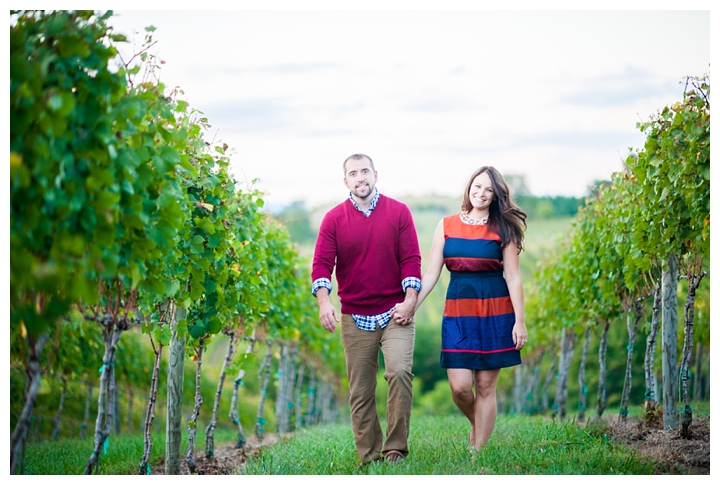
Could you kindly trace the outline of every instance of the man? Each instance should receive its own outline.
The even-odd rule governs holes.
[[[367,155],[355,154],[347,158],[343,164],[345,185],[350,191],[349,198],[329,211],[321,223],[314,253],[312,272],[312,290],[318,302],[320,322],[327,331],[335,332],[337,322],[341,322],[341,338],[345,354],[350,390],[350,410],[357,452],[364,464],[384,458],[393,463],[407,456],[410,414],[412,405],[412,364],[415,330],[413,315],[418,293],[421,288],[421,259],[416,230],[410,210],[405,204],[379,193],[376,187],[377,177],[373,162]],[[376,405],[376,392],[378,363],[378,348],[382,349],[385,365],[384,377],[388,383],[387,421],[386,438],[384,442]],[[329,297],[332,288],[331,277],[335,268],[341,309],[341,319]]]

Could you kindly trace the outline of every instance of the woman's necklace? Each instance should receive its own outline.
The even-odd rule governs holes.
[[[480,225],[487,224],[488,220],[488,218],[487,217],[483,219],[477,220],[470,218],[467,212],[465,211],[461,211],[460,213],[460,217],[463,222],[470,225]]]

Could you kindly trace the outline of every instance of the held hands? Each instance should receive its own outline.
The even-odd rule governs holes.
[[[405,326],[413,322],[414,322],[415,304],[410,304],[407,300],[402,303],[396,305],[394,310],[391,316],[399,325]]]
[[[521,350],[526,344],[528,339],[528,335],[527,330],[524,323],[516,323],[513,328],[512,334],[513,340],[516,346],[516,350]]]
[[[405,300],[401,303],[396,305],[394,310],[391,315],[391,316],[399,325],[404,326],[414,322],[415,305],[416,305],[418,297],[418,293],[416,289],[412,288],[407,288],[406,291]]]

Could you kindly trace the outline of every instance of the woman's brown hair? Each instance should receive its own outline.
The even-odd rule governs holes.
[[[491,180],[494,191],[494,196],[490,208],[488,222],[489,228],[497,233],[501,239],[501,248],[505,248],[510,242],[514,242],[519,252],[523,250],[524,233],[527,227],[526,220],[528,215],[521,210],[513,200],[506,182],[504,178],[498,170],[491,166],[483,166],[476,170],[469,179],[466,185],[460,209],[469,213],[473,208],[470,199],[469,193],[474,180],[480,174],[487,173]]]

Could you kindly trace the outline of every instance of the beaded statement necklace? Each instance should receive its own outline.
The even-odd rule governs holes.
[[[470,225],[482,225],[487,224],[488,220],[488,218],[486,218],[478,220],[470,218],[467,212],[465,211],[461,211],[460,213],[460,217],[463,222]]]

